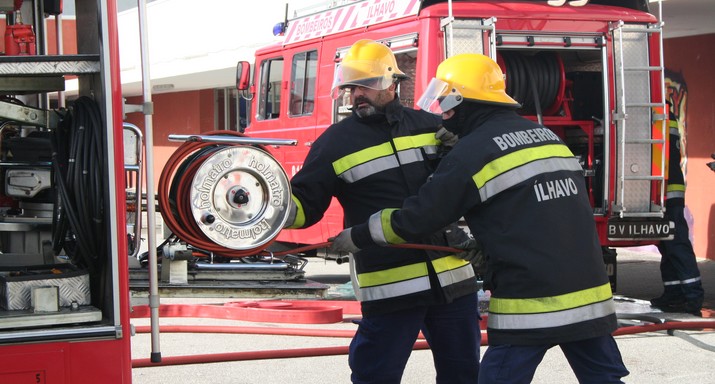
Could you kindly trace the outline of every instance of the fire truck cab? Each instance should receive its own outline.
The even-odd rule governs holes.
[[[661,24],[658,17],[650,13],[647,1],[511,1],[363,0],[334,2],[322,9],[313,8],[293,11],[294,17],[276,27],[283,33],[283,42],[257,50],[252,80],[248,78],[250,63],[240,62],[237,69],[237,86],[250,105],[246,134],[253,137],[290,137],[298,140],[298,146],[276,148],[273,153],[290,177],[299,170],[312,142],[327,127],[352,113],[348,98],[332,100],[330,90],[334,73],[347,49],[357,40],[367,38],[384,43],[395,52],[399,68],[411,78],[400,83],[399,95],[403,105],[413,107],[441,61],[458,53],[482,53],[498,61],[506,77],[507,93],[522,104],[521,115],[539,122],[557,133],[580,159],[587,182],[595,219],[612,281],[615,285],[615,253],[610,247],[652,244],[671,236],[672,224],[663,218],[667,138]],[[335,201],[321,222],[308,229],[282,231],[277,240],[292,244],[306,244],[322,242],[342,229],[342,211]]]

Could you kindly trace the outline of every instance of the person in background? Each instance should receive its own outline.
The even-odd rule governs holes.
[[[715,172],[715,161],[707,163],[706,164],[711,170]],[[715,153],[712,153],[711,156],[712,159],[715,160]]]
[[[581,165],[561,139],[548,128],[519,116],[515,110],[521,106],[506,93],[503,73],[494,60],[479,54],[459,54],[443,60],[418,103],[418,107],[442,115],[443,126],[460,137],[457,143],[441,161],[431,179],[401,205],[376,211],[367,221],[342,231],[332,243],[333,250],[350,251],[413,241],[461,217],[465,219],[471,232],[486,254],[485,289],[491,290],[487,332],[489,345],[481,362],[478,383],[529,383],[547,350],[556,345],[562,350],[580,383],[619,383],[628,373],[612,334],[617,328],[615,309]]]
[[[662,295],[650,300],[652,306],[660,309],[665,312],[674,312],[689,313],[700,317],[704,296],[700,273],[691,241],[690,242],[688,224],[684,216],[685,202],[685,181],[681,166],[681,151],[680,132],[677,118],[672,110],[672,105],[668,101],[669,111],[669,153],[668,178],[666,192],[665,214],[666,218],[674,223],[674,239],[660,242],[658,248],[661,254],[660,271],[664,289]]]
[[[293,204],[286,228],[306,228],[318,222],[335,196],[343,208],[345,224],[349,226],[366,221],[373,211],[401,205],[403,199],[415,193],[435,169],[440,141],[435,136],[440,119],[432,114],[402,106],[397,95],[398,83],[407,76],[397,67],[395,57],[389,47],[371,40],[360,40],[353,44],[337,68],[333,88],[333,98],[349,97],[352,105],[352,115],[327,128],[313,143],[302,167],[291,180]],[[355,296],[361,300],[362,318],[348,349],[352,383],[399,383],[418,334],[423,331],[432,351],[438,383],[476,383],[479,367],[480,330],[477,302],[477,282],[470,262],[451,253],[404,248],[372,247],[353,254],[358,287]],[[445,246],[470,240],[457,226],[447,224],[414,239],[416,243]]]

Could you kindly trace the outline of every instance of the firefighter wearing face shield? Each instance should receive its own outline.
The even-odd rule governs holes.
[[[349,97],[352,105],[352,115],[329,127],[312,145],[302,168],[291,180],[293,207],[287,228],[304,228],[319,222],[334,196],[343,208],[346,227],[365,222],[374,211],[401,206],[403,199],[417,192],[437,166],[439,141],[434,137],[441,119],[432,114],[402,106],[397,95],[398,82],[407,76],[397,67],[395,57],[389,47],[371,40],[360,40],[352,45],[337,69],[333,86],[333,97]],[[419,332],[424,332],[432,350],[438,383],[474,383],[478,375],[480,338],[475,275],[470,262],[451,253],[413,249],[373,246],[354,253],[353,260],[357,278],[356,297],[360,298],[363,315],[348,352],[352,383],[399,383]],[[415,243],[445,246],[465,241],[469,237],[456,226],[446,222],[442,227],[414,238]]]
[[[518,103],[506,94],[504,77],[498,65],[490,58],[477,54],[464,54],[450,57],[439,65],[436,75],[417,104],[423,109],[441,115],[445,127],[459,136],[459,141],[442,160],[430,181],[421,187],[418,193],[404,201],[401,209],[383,209],[372,215],[368,221],[343,231],[333,243],[333,249],[370,249],[376,245],[395,244],[413,240],[463,216],[471,231],[487,255],[485,287],[491,290],[488,324],[489,346],[481,363],[479,383],[529,383],[546,351],[555,345],[560,345],[580,383],[618,383],[628,373],[611,333],[617,328],[615,308],[580,164],[565,144],[551,130],[517,115]]]

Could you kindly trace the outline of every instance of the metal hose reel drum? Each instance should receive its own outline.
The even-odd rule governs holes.
[[[291,198],[291,193],[289,179],[279,163],[268,153],[255,147],[243,145],[226,147],[214,153],[203,162],[194,175],[190,190],[191,212],[196,223],[202,232],[213,242],[230,249],[243,250],[261,247],[278,235],[287,219]]]
[[[179,239],[199,250],[209,253],[227,257],[243,257],[262,253],[278,235],[288,218],[291,201],[291,191],[288,177],[278,161],[268,151],[265,145],[296,145],[298,140],[249,138],[237,132],[215,131],[202,135],[168,135],[171,141],[185,141],[170,157],[159,179],[159,206],[167,228]]]

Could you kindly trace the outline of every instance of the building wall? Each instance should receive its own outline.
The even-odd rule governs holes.
[[[214,93],[213,89],[159,94],[151,96],[154,107],[154,113],[152,117],[153,141],[154,171],[157,181],[169,158],[181,144],[180,142],[169,141],[168,136],[172,134],[186,135],[214,131]],[[135,124],[146,134],[144,115],[137,113],[127,114],[126,121]],[[142,104],[142,97],[127,97],[127,104]]]
[[[712,189],[715,184],[715,174],[705,164],[711,160],[710,155],[715,152],[715,74],[715,51],[709,48],[715,45],[715,34],[666,39],[664,43],[664,54],[668,77],[682,89],[677,89],[679,96],[685,95],[685,101],[680,109],[685,133],[685,144],[686,204],[692,216],[691,234],[696,255],[700,258],[715,260],[715,194]]]

